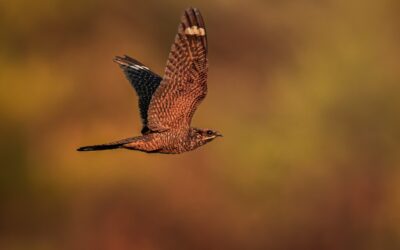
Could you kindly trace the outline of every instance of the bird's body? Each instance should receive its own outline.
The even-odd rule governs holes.
[[[120,66],[138,94],[140,113],[143,125],[142,136],[129,138],[110,143],[79,148],[78,151],[88,151],[123,148],[153,153],[181,153],[195,149],[222,135],[213,130],[194,128],[190,126],[192,118],[197,107],[207,94],[207,73],[208,69],[206,32],[203,19],[199,11],[194,8],[188,8],[182,17],[175,40],[172,46],[163,78],[138,61],[128,56],[117,57],[113,60]]]

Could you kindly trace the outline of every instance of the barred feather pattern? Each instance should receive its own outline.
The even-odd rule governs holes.
[[[205,97],[207,93],[207,73],[208,69],[207,52],[207,36],[204,21],[198,9],[194,8],[190,8],[185,11],[178,28],[178,32],[176,36],[169,55],[163,79],[160,84],[153,97],[148,110],[148,127],[153,131],[162,131],[175,128],[188,129],[195,111],[200,103]]]
[[[190,151],[203,145],[222,135],[214,130],[194,128],[190,126],[192,118],[198,106],[207,94],[207,74],[208,70],[207,51],[207,34],[204,21],[198,9],[190,8],[184,12],[168,58],[163,78],[138,61],[128,56],[117,57],[113,60],[118,63],[131,83],[139,97],[139,107],[143,125],[142,136],[130,138],[110,143],[79,148],[78,151],[86,151],[121,148],[136,150],[152,153],[158,153],[175,154]]]

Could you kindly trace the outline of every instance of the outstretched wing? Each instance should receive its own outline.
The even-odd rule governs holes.
[[[200,102],[205,98],[207,91],[207,87],[206,83],[207,79],[208,64],[207,59],[207,42],[205,26],[203,19],[198,9],[194,8],[187,9],[182,17],[175,40],[171,48],[165,71],[164,77],[160,85],[154,94],[148,110],[148,127],[154,131],[161,131],[176,127],[181,127],[190,126],[191,120],[196,109]]]
[[[152,96],[160,84],[162,78],[138,61],[130,57],[125,55],[124,57],[115,56],[114,62],[118,63],[125,73],[126,77],[134,88],[139,98],[139,106],[141,119],[143,124],[142,133],[146,133],[148,130],[147,123],[148,125],[148,110]]]

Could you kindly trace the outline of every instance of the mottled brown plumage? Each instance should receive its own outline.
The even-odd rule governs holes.
[[[192,150],[213,140],[221,134],[214,130],[194,128],[190,126],[192,118],[198,106],[207,94],[207,73],[208,69],[207,52],[207,36],[204,21],[198,9],[189,7],[184,13],[168,58],[164,76],[162,78],[138,61],[128,56],[117,57],[113,60],[120,65],[139,97],[139,107],[143,125],[142,136],[129,138],[106,144],[82,147],[77,151],[88,151],[123,148],[142,151],[151,153],[155,152],[162,153],[180,153]]]

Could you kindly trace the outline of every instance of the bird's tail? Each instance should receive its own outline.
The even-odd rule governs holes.
[[[116,149],[120,148],[125,144],[129,143],[135,140],[135,137],[131,137],[133,138],[128,138],[121,140],[109,143],[96,145],[86,146],[78,148],[77,151],[90,151],[105,150]]]

